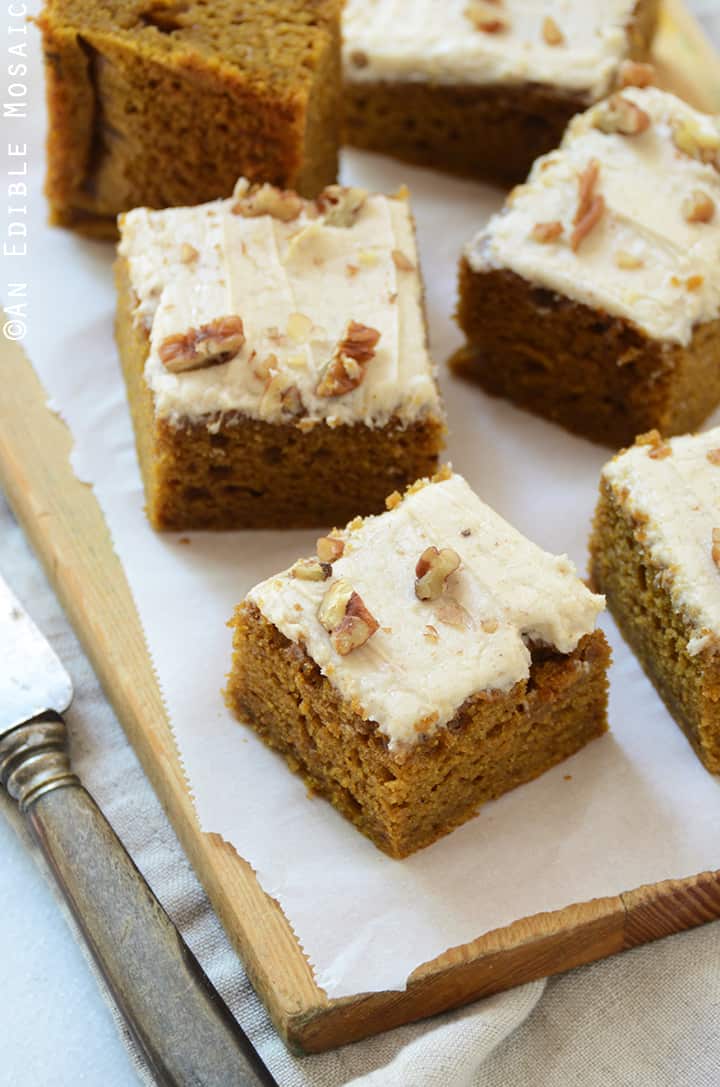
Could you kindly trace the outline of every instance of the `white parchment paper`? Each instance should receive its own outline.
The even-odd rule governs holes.
[[[30,308],[25,347],[55,407],[74,434],[73,466],[80,478],[93,484],[126,571],[204,831],[219,833],[253,866],[264,889],[277,898],[313,965],[318,982],[333,997],[376,989],[402,988],[411,969],[445,950],[521,917],[658,881],[720,867],[720,782],[705,772],[608,619],[603,624],[614,646],[609,734],[540,779],[486,806],[478,817],[442,841],[401,863],[385,857],[319,798],[309,799],[303,784],[226,711],[220,693],[230,661],[231,636],[225,625],[234,606],[254,583],[312,550],[317,532],[192,534],[188,545],[175,535],[157,536],[147,526],[130,422],[113,337],[112,246],[47,228],[41,192],[44,124],[37,44],[35,40],[30,118],[18,137],[28,141],[30,157],[29,252],[25,266]],[[546,549],[568,552],[584,572],[587,537],[600,468],[609,453],[450,378],[442,368],[442,382],[452,429],[449,456],[485,500]],[[502,200],[497,190],[414,169],[370,154],[345,153],[344,180],[385,191],[409,182],[418,226],[434,355],[441,366],[460,340],[452,321],[458,255],[462,245]]]

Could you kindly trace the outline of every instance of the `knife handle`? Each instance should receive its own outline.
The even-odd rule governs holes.
[[[116,1003],[161,1087],[277,1087],[276,1083],[233,1018],[93,800],[70,769],[64,721],[55,713],[46,713],[0,738],[0,778],[20,805]]]

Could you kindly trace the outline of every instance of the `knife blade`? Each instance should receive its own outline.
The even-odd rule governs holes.
[[[70,706],[73,696],[73,686],[69,675],[52,649],[2,578],[0,578],[0,693],[0,735],[31,719],[47,709],[61,714]]]
[[[74,693],[70,677],[45,639],[0,576],[0,782],[19,805],[119,1009],[149,1065],[159,1087],[279,1087],[207,977],[91,797],[72,770],[67,749],[67,733],[61,714],[69,707]]]

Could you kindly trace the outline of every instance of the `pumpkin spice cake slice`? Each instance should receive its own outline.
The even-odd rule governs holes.
[[[608,605],[623,634],[669,709],[688,737],[707,770],[720,774],[720,427],[702,434],[677,437],[664,442],[655,431],[639,438],[633,447],[620,453],[603,468],[591,547],[591,573],[594,584],[607,595]]]
[[[117,214],[142,205],[154,207],[193,204],[230,195],[238,175],[295,189],[311,197],[336,179],[341,88],[339,0],[262,0],[252,3],[231,0],[107,0],[48,0],[37,22],[42,31],[49,117],[46,190],[52,222],[91,234],[115,237]]]
[[[482,803],[538,776],[606,730],[608,645],[594,622],[605,601],[585,588],[569,559],[544,553],[484,504],[460,476],[445,471],[389,498],[386,513],[355,521],[317,541],[317,553],[255,587],[234,613],[234,655],[226,695],[229,706],[319,792],[387,854],[400,858],[431,843],[472,817]]]
[[[382,510],[387,493],[435,470],[444,435],[444,415],[428,350],[421,280],[411,212],[405,194],[387,197],[355,188],[328,187],[314,202],[267,185],[251,187],[243,179],[232,198],[194,207],[132,211],[123,217],[116,273],[118,296],[116,331],[132,412],[150,522],[158,529],[293,527],[343,522],[355,514]]]
[[[505,207],[467,247],[461,262],[458,319],[469,343],[450,363],[458,373],[477,380],[489,394],[501,395],[592,440],[619,447],[654,427],[666,435],[696,428],[720,401],[720,119],[701,114],[671,95],[654,88],[628,87],[573,120],[559,149],[536,162],[526,183],[511,192]]]
[[[524,179],[534,159],[557,145],[570,118],[610,92],[623,78],[623,65],[645,58],[656,26],[658,0],[548,0],[444,0],[347,0],[343,15],[343,71],[345,86],[345,136],[350,143],[437,168],[508,184]]]

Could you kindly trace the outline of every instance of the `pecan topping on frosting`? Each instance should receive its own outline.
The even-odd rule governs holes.
[[[327,580],[332,575],[332,570],[329,563],[323,562],[316,558],[307,558],[296,561],[290,571],[292,577],[300,580],[321,581]]]
[[[343,656],[364,645],[379,628],[379,624],[368,610],[361,598],[346,578],[339,578],[325,593],[318,609],[318,619],[330,635],[330,639],[336,651]]]
[[[535,241],[541,244],[548,244],[559,239],[563,233],[563,225],[559,220],[549,221],[536,223],[531,232],[531,238]]]
[[[573,250],[577,250],[584,239],[591,231],[603,215],[605,208],[605,202],[603,196],[595,194],[595,188],[599,174],[599,165],[596,159],[592,159],[584,171],[578,177],[578,203],[573,222],[575,228],[571,236],[571,246]]]
[[[554,46],[564,44],[566,38],[557,23],[551,16],[546,16],[543,22],[542,29],[542,35],[546,44]]]
[[[321,376],[315,390],[316,395],[320,397],[334,397],[346,394],[359,386],[364,379],[367,366],[374,357],[380,334],[377,330],[351,320],[346,327],[342,340],[338,343],[334,354]]]
[[[622,62],[619,69],[619,85],[623,88],[629,86],[633,86],[643,88],[653,84],[655,77],[655,69],[651,64],[628,60]]]
[[[422,601],[432,601],[440,598],[446,587],[447,580],[460,566],[460,556],[452,548],[444,548],[440,550],[434,546],[430,546],[423,551],[415,567],[415,595]]]
[[[464,15],[472,24],[475,28],[485,33],[497,33],[506,29],[507,23],[505,19],[499,16],[497,12],[493,9],[501,6],[503,0],[470,0],[464,10]]]
[[[617,133],[628,136],[635,136],[645,132],[650,125],[650,116],[633,102],[619,93],[615,93],[607,101],[597,114],[594,121],[594,127],[607,134]]]
[[[673,126],[673,141],[676,148],[683,153],[698,160],[711,165],[720,170],[720,131],[709,132],[704,128],[693,118],[689,117],[676,121]]]
[[[332,563],[338,559],[343,555],[345,545],[343,540],[332,536],[325,536],[317,539],[316,544],[316,551],[318,558],[323,562],[328,563]]]
[[[326,187],[317,198],[317,206],[324,218],[326,225],[348,228],[353,226],[368,197],[368,190],[358,187],[345,187],[336,184]]]
[[[716,448],[708,451],[706,457],[709,462],[714,465],[720,465],[720,448]]]
[[[716,566],[720,567],[720,528],[713,528],[712,533],[712,551],[711,549],[712,558]]]
[[[159,345],[158,356],[167,370],[174,374],[221,364],[229,361],[239,352],[245,341],[243,322],[239,316],[226,316],[214,320],[188,332],[170,335]]]
[[[180,251],[180,259],[181,263],[188,264],[193,262],[198,259],[199,253],[197,249],[187,242],[183,242]]]
[[[415,266],[405,254],[400,249],[393,249],[391,254],[393,262],[398,270],[405,271],[409,271],[414,270]]]
[[[663,459],[672,453],[671,447],[665,443],[660,433],[656,428],[637,437],[636,442],[637,445],[648,446],[648,456],[652,459]]]
[[[706,223],[711,221],[715,212],[715,206],[714,202],[708,194],[701,190],[695,190],[683,201],[682,209],[685,220],[690,223]]]
[[[236,186],[234,194],[235,202],[231,207],[232,213],[243,217],[252,218],[268,215],[283,222],[289,222],[297,218],[302,211],[304,202],[298,194],[290,190],[282,190],[267,183],[249,186],[241,180]]]
[[[640,268],[644,266],[644,262],[642,258],[631,252],[622,249],[618,249],[615,254],[615,262],[618,267],[625,270],[632,270]]]

